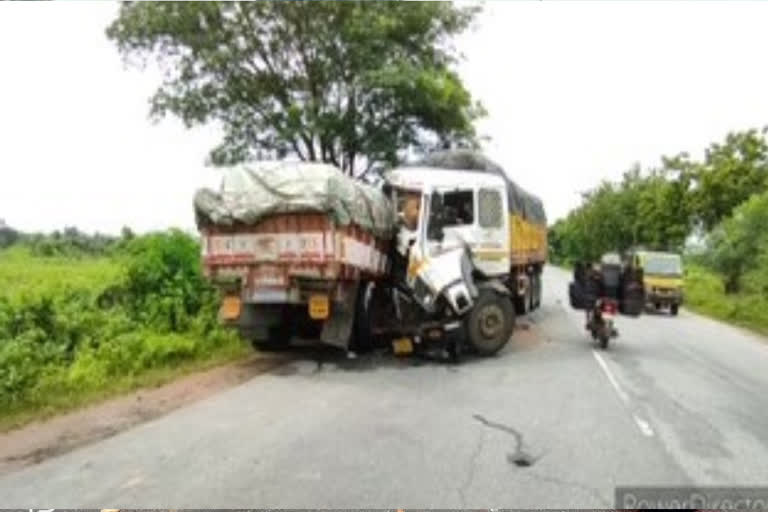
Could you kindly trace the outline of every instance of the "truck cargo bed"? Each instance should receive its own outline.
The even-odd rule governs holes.
[[[283,214],[268,218],[254,226],[208,227],[202,231],[202,245],[204,272],[212,279],[237,277],[241,279],[246,300],[251,299],[261,302],[267,294],[282,296],[292,288],[296,288],[296,281],[320,281],[313,284],[322,287],[322,281],[331,282],[357,280],[361,278],[376,278],[386,273],[388,243],[354,225],[340,227],[334,225],[325,214]],[[308,284],[299,288],[312,287]]]

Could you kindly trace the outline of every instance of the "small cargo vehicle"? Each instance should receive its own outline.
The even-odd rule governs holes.
[[[679,308],[683,303],[684,298],[683,289],[683,265],[681,255],[673,253],[646,251],[636,251],[631,256],[632,264],[643,269],[643,282],[647,304],[658,310],[667,309],[674,316],[678,314]]]

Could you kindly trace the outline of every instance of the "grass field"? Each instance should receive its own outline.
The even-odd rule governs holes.
[[[768,334],[768,297],[756,291],[745,291],[739,294],[726,295],[721,277],[702,266],[688,264],[687,269],[687,274],[685,278],[685,306],[693,311],[736,325],[748,328],[763,334]]]
[[[221,329],[216,322],[216,296],[201,277],[199,267],[199,251],[195,241],[179,233],[155,235],[108,256],[36,257],[25,247],[13,247],[0,252],[0,412],[0,429],[6,430],[32,420],[77,407],[126,391],[165,382],[183,373],[242,357],[250,352],[233,332]]]

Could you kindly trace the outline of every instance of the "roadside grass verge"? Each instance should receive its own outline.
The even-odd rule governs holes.
[[[149,369],[137,374],[116,376],[108,379],[99,385],[87,387],[77,387],[67,386],[55,392],[45,389],[59,379],[53,379],[37,393],[37,398],[29,400],[0,415],[0,432],[5,432],[22,427],[32,422],[44,420],[57,415],[100,403],[109,399],[138,390],[162,386],[186,375],[244,359],[252,354],[253,350],[248,349],[244,344],[238,341],[225,344],[208,353],[172,366]],[[58,377],[66,382],[66,376],[63,374]]]
[[[0,430],[7,430],[31,421],[76,408],[137,388],[162,384],[186,373],[241,358],[250,352],[233,331],[221,328],[217,322],[218,296],[201,275],[197,241],[179,231],[169,231],[136,238],[101,255],[38,256],[23,245],[0,251]]]
[[[692,311],[735,325],[755,331],[761,334],[768,335],[768,297],[755,291],[745,291],[741,293],[726,295],[722,278],[716,273],[702,266],[688,264],[685,280],[685,306]]]

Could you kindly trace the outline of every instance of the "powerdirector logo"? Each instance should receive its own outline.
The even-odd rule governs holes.
[[[621,509],[668,509],[711,510],[715,509],[726,510],[768,510],[768,487],[616,487],[615,492],[615,507]]]

